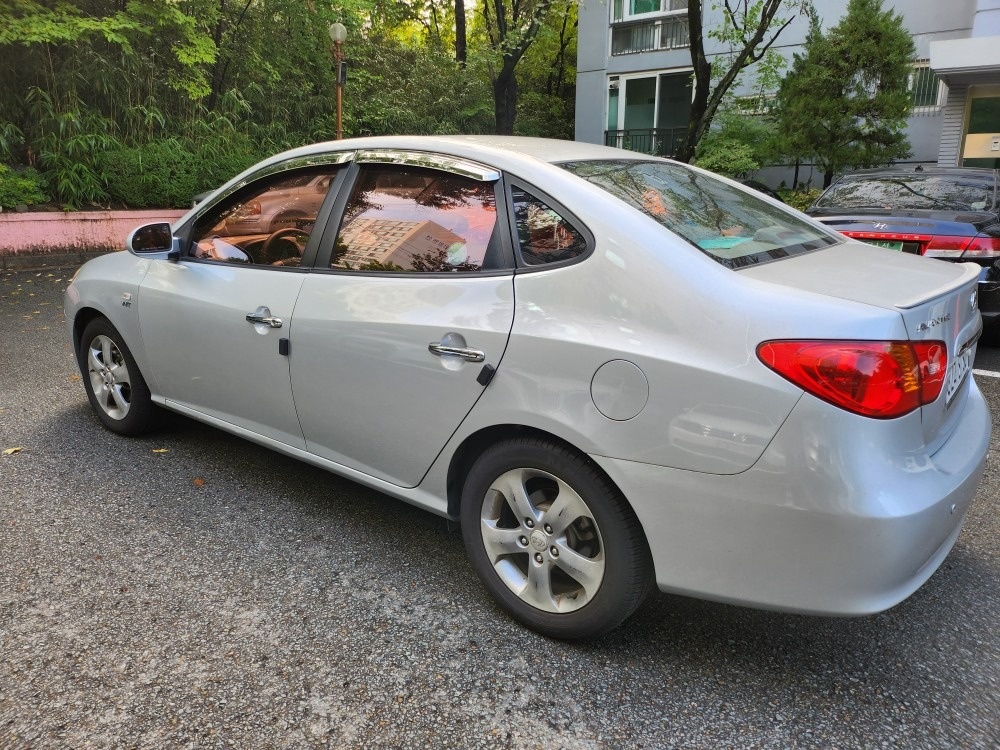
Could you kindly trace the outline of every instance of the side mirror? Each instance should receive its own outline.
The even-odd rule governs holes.
[[[137,228],[130,233],[126,242],[127,249],[132,253],[143,257],[162,254],[166,257],[174,251],[174,240],[170,224],[166,222],[161,222],[144,225]]]

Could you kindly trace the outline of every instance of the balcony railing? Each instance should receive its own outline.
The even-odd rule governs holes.
[[[611,146],[648,154],[667,157],[675,155],[686,138],[687,132],[686,126],[678,128],[657,128],[614,130],[605,131],[605,144]]]
[[[615,25],[612,29],[612,39],[611,52],[612,56],[631,54],[654,50],[690,47],[690,36],[687,18],[683,16],[643,22]]]

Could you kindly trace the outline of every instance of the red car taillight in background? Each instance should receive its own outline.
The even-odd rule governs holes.
[[[887,233],[866,231],[838,230],[846,236],[865,242],[880,244],[900,243],[904,251],[931,257],[954,260],[1000,259],[1000,237],[983,234],[972,237],[960,235],[942,235],[899,233]]]
[[[947,348],[942,341],[768,341],[757,346],[757,355],[762,362],[777,373],[816,397],[856,414],[883,419],[899,417],[937,399],[941,392],[947,368]]]

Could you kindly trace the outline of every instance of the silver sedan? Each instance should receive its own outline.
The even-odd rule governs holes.
[[[133,231],[126,251],[91,260],[77,273],[65,296],[69,330],[91,405],[106,428],[128,436],[152,430],[165,407],[362,483],[460,523],[471,563],[498,604],[527,627],[560,639],[592,637],[621,624],[653,589],[764,608],[828,615],[864,615],[894,606],[928,579],[952,548],[984,468],[992,421],[970,370],[982,325],[975,298],[978,266],[942,262],[858,244],[756,192],[684,164],[589,144],[499,137],[384,137],[314,145],[274,156],[223,185],[174,225],[152,224]],[[302,184],[322,186],[323,195],[269,233],[246,233],[238,220],[266,201],[277,216]]]

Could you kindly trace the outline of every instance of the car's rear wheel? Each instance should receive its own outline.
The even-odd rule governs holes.
[[[155,426],[156,407],[152,404],[149,390],[130,351],[115,327],[106,318],[96,318],[85,327],[79,349],[79,365],[86,387],[88,398],[96,414],[105,427],[119,434],[134,435],[143,433]]]
[[[631,615],[652,587],[652,565],[639,520],[616,487],[582,456],[561,445],[542,439],[513,439],[499,443],[483,453],[468,474],[462,495],[461,522],[467,552],[484,585],[508,613],[530,628],[548,636],[570,639],[593,637],[613,629]]]

